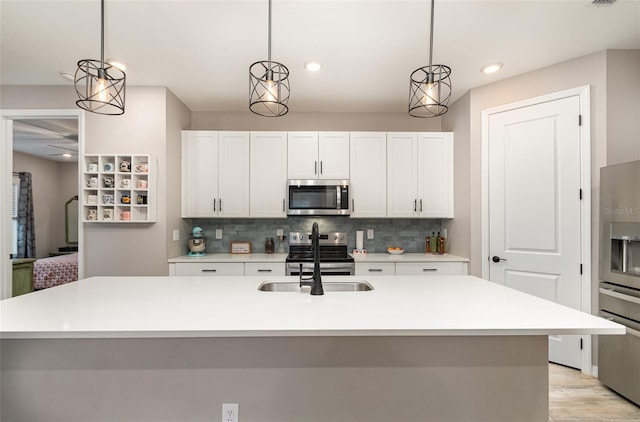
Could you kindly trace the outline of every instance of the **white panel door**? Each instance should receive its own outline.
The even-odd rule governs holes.
[[[417,142],[418,174],[418,213],[421,218],[453,218],[453,133],[419,133]]]
[[[386,191],[386,157],[386,132],[353,132],[350,136],[350,174],[351,218],[357,218],[386,217]]]
[[[319,132],[318,137],[319,179],[349,179],[350,172],[349,165],[349,138],[350,140],[349,132]]]
[[[288,132],[288,143],[287,147],[288,153],[288,158],[287,162],[288,168],[288,179],[317,179],[319,175],[318,144],[318,132]]]
[[[250,216],[262,218],[269,217],[286,217],[285,205],[287,174],[287,132],[252,132],[250,142]]]
[[[579,100],[576,96],[490,115],[489,120],[489,189],[490,251],[491,255],[490,280],[578,310],[581,305],[581,258],[580,167]],[[551,361],[578,368],[581,367],[580,337],[576,336],[551,336],[549,344]]]
[[[223,217],[248,217],[249,213],[249,132],[219,132],[219,185],[218,216]]]
[[[217,212],[218,184],[218,133],[210,131],[182,131],[182,218],[203,217],[213,217]],[[214,211],[214,201],[216,201],[216,206]]]
[[[418,201],[417,192],[417,133],[391,132],[387,134],[387,212],[389,217],[416,217]]]

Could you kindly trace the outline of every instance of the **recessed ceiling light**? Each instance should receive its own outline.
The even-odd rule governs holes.
[[[74,81],[74,74],[73,74],[69,72],[61,72],[63,71],[59,72],[60,76],[70,81]]]
[[[68,153],[64,153],[63,152],[62,157],[67,158],[71,158],[72,156],[72,155]]]
[[[316,72],[322,69],[323,67],[323,63],[319,61],[315,60],[311,60],[304,63],[304,65],[305,69],[311,72]]]
[[[127,66],[123,63],[117,60],[113,59],[107,59],[106,62],[119,69],[124,72],[127,68]]]
[[[481,68],[481,72],[488,74],[496,72],[503,66],[503,63],[499,62],[495,62],[497,63],[492,63],[485,66]]]

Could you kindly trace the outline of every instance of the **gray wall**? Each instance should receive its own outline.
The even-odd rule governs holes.
[[[606,78],[607,93],[606,112],[607,124],[606,128],[607,150],[607,164],[611,165],[640,159],[640,50],[608,50],[606,54],[607,71]]]
[[[167,240],[173,228],[184,229],[179,218],[180,208],[179,188],[180,184],[180,172],[176,170],[180,157],[180,130],[189,126],[191,114],[184,105],[164,87],[127,87],[126,112],[123,116],[105,116],[85,112],[85,153],[92,154],[128,153],[151,154],[156,158],[158,171],[157,206],[157,224],[85,224],[85,241],[83,246],[85,277],[100,275],[168,275],[167,257],[176,255],[180,245],[168,244]],[[0,86],[0,107],[4,109],[76,109],[74,88],[70,86]]]
[[[460,256],[469,257],[471,253],[470,246],[471,226],[470,189],[470,176],[469,172],[470,164],[470,93],[468,92],[455,102],[444,117],[442,130],[454,132],[454,201],[455,219],[443,220],[443,227],[448,229],[448,252]]]
[[[47,253],[57,251],[59,247],[66,245],[65,236],[65,202],[77,194],[77,163],[64,163],[45,159],[13,151],[13,171],[24,171],[32,173],[32,184],[34,204],[34,219],[36,231],[36,250],[37,258],[49,257]]]
[[[412,118],[406,113],[297,113],[293,111],[280,118],[268,118],[258,116],[248,111],[240,112],[213,112],[197,111],[192,113],[192,130],[248,130],[259,131],[263,130],[310,131],[441,131],[441,118],[423,119]]]

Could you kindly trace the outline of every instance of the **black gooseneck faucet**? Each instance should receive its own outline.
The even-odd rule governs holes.
[[[311,295],[323,295],[324,293],[321,277],[320,266],[319,236],[318,223],[314,221],[312,228],[312,246],[314,258],[314,262],[313,277],[306,279],[302,279],[302,268],[300,272],[300,287],[305,286],[311,286]]]

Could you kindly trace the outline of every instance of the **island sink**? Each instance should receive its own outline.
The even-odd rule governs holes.
[[[367,282],[362,280],[350,281],[325,281],[323,283],[324,291],[331,292],[357,292],[370,291],[375,288]],[[309,291],[308,286],[304,286],[300,287],[298,282],[284,281],[265,281],[259,285],[258,290],[266,292],[302,292],[306,293]]]

